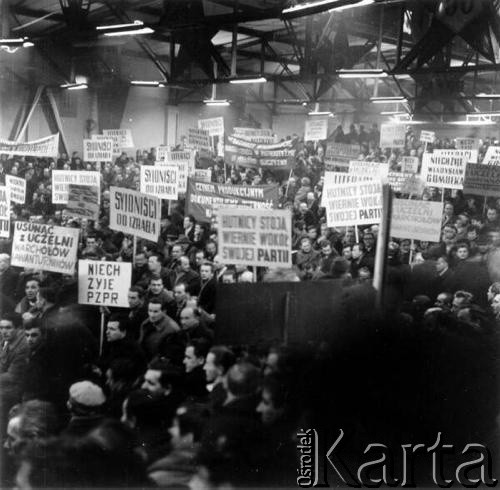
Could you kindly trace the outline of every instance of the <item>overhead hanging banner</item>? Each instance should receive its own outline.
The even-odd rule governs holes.
[[[9,192],[7,186],[0,186],[0,238],[10,238],[10,205]]]
[[[117,142],[115,143],[120,150],[128,148],[134,148],[134,144],[132,136],[132,132],[131,129],[106,129],[102,131],[103,135],[111,138]]]
[[[22,178],[15,176],[10,175],[6,175],[6,185],[9,191],[10,201],[16,203],[21,204],[25,204],[26,192],[26,180]]]
[[[396,238],[417,240],[433,242],[440,242],[443,206],[441,202],[401,199],[393,199],[393,203],[390,235]]]
[[[466,165],[469,159],[469,151],[459,150],[436,150],[432,153],[424,153],[423,155],[421,175],[427,186],[454,189],[462,189]]]
[[[234,127],[233,130],[234,136],[242,140],[247,141],[254,143],[261,144],[273,144],[275,140],[272,129],[262,129],[242,127]]]
[[[433,131],[422,130],[420,133],[420,141],[426,143],[433,143],[435,139],[435,132]]]
[[[144,194],[155,196],[161,199],[176,200],[178,197],[178,180],[179,170],[177,165],[166,165],[154,166],[142,165],[140,169],[140,191]]]
[[[500,197],[500,166],[495,165],[475,164],[467,163],[463,187],[464,193],[484,196],[488,197],[489,196]]]
[[[11,265],[21,267],[65,274],[72,274],[75,270],[79,236],[79,229],[75,228],[55,226],[51,225],[16,221],[14,225],[14,233],[12,250]]]
[[[483,160],[483,164],[492,165],[500,165],[500,147],[498,146],[489,146],[487,149],[486,153]]]
[[[105,139],[83,139],[83,160],[86,162],[113,162],[113,138],[107,138]]]
[[[415,156],[403,156],[401,159],[401,170],[402,172],[413,173],[418,173],[419,165],[419,158]]]
[[[403,124],[386,124],[381,124],[380,137],[380,148],[384,149],[387,148],[404,148],[406,139],[406,126]]]
[[[276,207],[278,203],[278,185],[254,186],[245,186],[211,183],[200,182],[188,179],[188,190],[186,198],[186,215],[192,215],[199,221],[210,222],[214,214],[214,210],[223,207],[252,208],[256,209],[260,208],[271,209]]]
[[[375,224],[380,223],[382,212],[382,189],[381,182],[375,181],[361,181],[348,184],[343,184],[327,189],[324,193],[324,200],[327,218],[327,223],[329,227]]]
[[[193,128],[188,128],[188,145],[193,148],[201,150],[211,151],[212,147],[211,146],[211,142],[209,132],[208,130],[199,129]]]
[[[72,184],[78,185],[93,186],[100,189],[100,172],[90,171],[58,170],[52,170],[52,204],[67,204],[68,200],[69,185]]]
[[[272,267],[292,267],[291,246],[292,234],[291,213],[287,210],[280,210],[219,208],[218,212],[218,252],[223,263],[236,265]]]
[[[117,187],[110,187],[110,229],[132,235],[152,241],[157,241],[160,231],[161,209],[161,201],[159,198],[146,195],[129,189]]]
[[[75,217],[96,220],[99,218],[99,212],[100,208],[99,203],[99,188],[94,186],[86,186],[71,184],[70,183],[68,193],[68,201],[66,207],[65,214]]]
[[[259,165],[258,159],[256,158],[255,153],[252,149],[247,148],[233,145],[226,145],[225,147],[224,158],[225,162],[230,165],[240,167],[238,166],[249,167],[258,167]]]
[[[305,120],[305,130],[304,141],[318,141],[327,139],[328,123],[328,118],[319,118],[316,117]]]
[[[198,129],[204,130],[208,131],[210,137],[217,136],[222,137],[224,134],[224,117],[217,117],[213,118],[198,120]]]
[[[80,304],[129,308],[128,291],[131,285],[132,273],[132,264],[129,262],[115,262],[84,260],[80,260],[78,264],[78,303]]]
[[[29,142],[16,142],[0,139],[0,153],[7,153],[13,155],[17,155],[37,157],[57,158],[59,150],[59,132],[57,134]]]

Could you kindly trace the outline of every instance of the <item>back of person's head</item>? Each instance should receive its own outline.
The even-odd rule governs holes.
[[[192,347],[194,352],[195,357],[199,358],[204,357],[202,358],[206,358],[210,348],[210,344],[209,343],[206,339],[202,338],[198,339],[195,339],[189,342],[186,346],[186,348],[188,347]]]
[[[21,407],[20,416],[20,431],[21,437],[29,439],[41,438],[45,438],[56,435],[58,433],[60,426],[58,415],[56,409],[53,404],[47,401],[35,400],[26,401]]]
[[[163,388],[167,389],[168,388],[174,391],[180,388],[183,378],[181,369],[176,365],[173,364],[169,359],[162,357],[157,357],[152,360],[148,365],[148,369],[158,371],[160,371],[160,376],[159,381]]]
[[[9,311],[3,311],[0,317],[0,320],[8,321],[12,323],[15,328],[21,327],[22,323],[22,316],[19,314],[15,312]]]
[[[128,324],[128,318],[125,314],[121,313],[116,313],[116,312],[111,314],[108,320],[108,324],[110,322],[115,322],[119,323],[119,330],[123,332],[127,330]]]
[[[295,270],[291,269],[278,268],[269,270],[264,276],[263,282],[300,282],[300,279],[297,274]]]
[[[239,362],[232,366],[227,373],[227,389],[234,397],[242,397],[254,395],[258,390],[260,378],[260,373],[258,368],[249,362]]]
[[[131,392],[125,401],[127,420],[134,420],[134,426],[140,430],[140,429],[148,427],[158,427],[159,423],[163,420],[165,408],[164,405],[158,403],[158,397],[149,391],[144,389],[139,389]]]
[[[236,361],[236,357],[232,350],[225,346],[219,345],[211,348],[209,352],[214,355],[214,363],[217,367],[221,368],[223,374],[226,374],[230,367],[234,365]]]
[[[197,404],[193,403],[179,406],[176,412],[176,416],[179,428],[180,435],[184,436],[188,434],[193,434],[193,440],[196,442],[200,441],[203,430],[208,418],[209,413],[206,408],[201,404]]]

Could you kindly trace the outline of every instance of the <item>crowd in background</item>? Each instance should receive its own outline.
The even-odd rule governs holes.
[[[12,205],[12,219],[56,224],[81,229],[78,258],[134,262],[127,309],[78,305],[78,274],[64,275],[10,266],[12,240],[0,240],[0,352],[1,433],[4,439],[2,486],[35,487],[117,487],[218,488],[296,485],[298,428],[321,428],[333,435],[342,427],[356,444],[376,437],[393,439],[427,437],[432,443],[438,430],[455,436],[455,442],[484,442],[495,448],[497,433],[497,323],[500,317],[500,200],[426,188],[423,198],[443,202],[441,240],[435,243],[391,239],[388,248],[385,310],[379,315],[374,314],[372,285],[378,226],[328,228],[321,203],[326,142],[304,142],[294,135],[296,156],[293,172],[232,168],[216,157],[211,164],[212,181],[243,185],[280,183],[280,206],[293,210],[293,268],[289,270],[256,270],[223,263],[217,249],[217,223],[198,222],[184,212],[185,200],[163,205],[160,237],[156,243],[133,239],[109,228],[109,186],[138,189],[140,165],[155,163],[154,149],[138,153],[134,159],[123,153],[115,162],[102,164],[100,219],[81,220],[64,215],[64,206],[51,204],[51,173],[54,169],[97,170],[96,164],[84,163],[77,153],[52,160],[1,156],[0,179],[7,173],[27,179],[26,205]],[[266,341],[255,345],[221,345],[217,341],[218,284],[286,281],[336,281],[345,289],[343,335],[326,342],[298,346]],[[368,130],[352,125],[346,135],[339,126],[330,141],[359,145],[361,159],[390,163],[390,170],[399,171],[401,155],[422,156],[424,145],[408,130],[405,150],[380,149],[377,125]],[[426,148],[453,148],[453,140],[437,140]],[[101,314],[104,318],[105,338],[101,353],[99,344]],[[494,139],[487,137],[479,149],[480,159]]]

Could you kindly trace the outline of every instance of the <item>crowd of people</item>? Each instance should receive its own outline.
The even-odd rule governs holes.
[[[447,433],[457,443],[479,442],[495,450],[497,437],[497,322],[500,318],[500,198],[485,199],[439,189],[425,189],[424,198],[443,202],[441,241],[433,243],[391,239],[388,249],[385,305],[383,311],[374,312],[372,280],[379,226],[329,228],[321,202],[326,142],[304,142],[294,135],[296,154],[294,172],[230,168],[218,157],[211,164],[213,181],[244,185],[279,182],[281,207],[293,210],[293,266],[291,270],[256,270],[224,263],[218,253],[216,222],[198,222],[184,211],[184,200],[163,205],[160,236],[156,243],[133,238],[109,228],[109,186],[138,188],[140,165],[154,164],[154,150],[139,152],[134,159],[123,153],[115,162],[102,164],[100,219],[82,220],[65,215],[64,206],[51,203],[51,170],[97,170],[96,164],[84,163],[77,153],[52,160],[1,155],[0,180],[8,173],[27,179],[26,205],[12,205],[12,221],[23,220],[80,228],[79,259],[133,262],[132,283],[128,292],[129,309],[78,305],[78,274],[64,275],[10,266],[12,239],[0,240],[0,429],[4,442],[1,486],[22,488],[121,487],[211,488],[295,486],[297,474],[297,430],[312,427],[332,436],[341,427],[354,441],[348,449],[367,441],[435,440],[437,432]],[[340,282],[344,291],[341,336],[323,342],[292,345],[263,339],[259,344],[220,345],[217,333],[218,284],[284,281]],[[389,163],[392,171],[399,171],[401,155],[421,156],[425,147],[411,130],[407,134],[405,150],[378,149],[379,132],[375,124],[369,132],[351,127],[348,135],[337,129],[331,141],[360,145],[360,158]],[[438,140],[427,148],[453,148],[453,141]],[[482,141],[480,156],[494,139]],[[101,343],[101,320],[106,336]]]

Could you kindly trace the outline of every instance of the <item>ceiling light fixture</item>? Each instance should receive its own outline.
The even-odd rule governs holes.
[[[329,10],[343,10],[355,7],[367,6],[375,3],[375,0],[320,0],[311,2],[302,3],[282,10],[282,16],[288,19],[315,14]]]
[[[61,84],[60,87],[69,90],[80,90],[87,89],[88,87],[87,83],[67,83],[65,84]]]
[[[238,78],[229,80],[229,83],[234,84],[243,84],[262,83],[266,83],[267,79],[266,78],[261,76],[262,77],[246,78]]]
[[[130,82],[130,84],[135,86],[154,87],[158,87],[160,86],[162,82],[156,81],[146,81],[138,80],[134,80]]]
[[[477,98],[495,99],[500,98],[500,94],[497,93],[497,94],[480,93],[476,95],[476,99]]]
[[[404,97],[402,96],[396,96],[394,97],[372,97],[371,96],[370,101],[374,103],[405,103],[409,101]]]
[[[206,99],[203,101],[205,105],[210,106],[229,106],[230,104],[230,102],[228,100],[224,99]]]
[[[324,116],[333,117],[333,113],[330,111],[311,111],[307,114],[310,116]]]
[[[398,111],[383,111],[379,114],[383,115],[392,116],[400,116],[408,114],[406,112]]]
[[[387,72],[381,69],[342,69],[337,71],[339,78],[349,78],[353,79],[370,78],[383,78],[388,76]]]
[[[20,48],[24,48],[33,47],[35,44],[26,37],[21,38],[4,38],[0,39],[0,49],[12,54],[16,52]]]
[[[114,36],[138,35],[141,34],[150,34],[154,32],[152,28],[145,26],[142,21],[135,20],[133,23],[123,24],[119,24],[107,26],[97,26],[95,30],[101,31],[104,35],[109,37]]]

